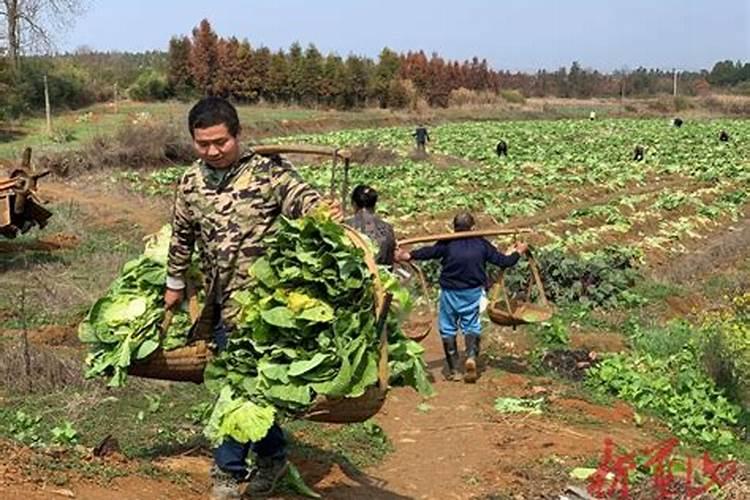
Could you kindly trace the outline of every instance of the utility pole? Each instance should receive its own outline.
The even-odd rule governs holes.
[[[673,69],[673,96],[677,97],[677,70],[675,69]]]
[[[118,112],[118,84],[116,81],[114,84],[114,111],[116,115]]]
[[[44,90],[45,100],[46,120],[47,134],[48,136],[52,134],[51,115],[51,109],[50,104],[48,82],[47,76],[45,73],[44,78]]]

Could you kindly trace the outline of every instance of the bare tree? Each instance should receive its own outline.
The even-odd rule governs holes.
[[[4,36],[7,47],[7,56],[10,60],[12,65],[16,66],[21,53],[29,51],[42,50],[50,50],[54,45],[54,34],[62,32],[71,25],[77,15],[82,14],[85,0],[3,0],[0,4],[0,15],[5,21],[5,29]]]

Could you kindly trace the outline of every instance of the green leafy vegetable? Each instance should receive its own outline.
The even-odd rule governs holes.
[[[176,313],[166,335],[160,336],[161,325],[164,318],[164,308],[163,297],[165,289],[167,252],[171,233],[169,226],[165,226],[161,231],[148,239],[144,252],[141,256],[126,263],[120,274],[103,297],[96,301],[79,327],[79,339],[92,347],[86,361],[88,368],[86,377],[110,376],[109,386],[121,386],[124,382],[128,368],[134,361],[145,359],[160,347],[168,350],[185,345],[190,322],[187,312],[182,309]]]
[[[277,232],[266,240],[266,253],[251,266],[249,283],[231,297],[240,308],[239,319],[226,349],[211,362],[205,373],[206,384],[220,396],[205,434],[216,443],[227,437],[255,435],[264,424],[269,428],[272,422],[262,419],[241,419],[245,411],[256,416],[262,408],[276,408],[279,416],[303,413],[318,397],[351,398],[360,396],[378,381],[379,336],[376,330],[374,280],[363,259],[363,251],[352,244],[341,226],[322,213],[296,220],[280,219]],[[384,271],[379,275],[397,298],[388,319],[388,351],[392,383],[411,385],[427,395],[431,392],[420,346],[406,337],[400,329],[399,323],[410,300],[393,276]]]

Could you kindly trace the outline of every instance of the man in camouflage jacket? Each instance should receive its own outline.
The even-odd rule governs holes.
[[[198,102],[190,111],[188,120],[194,148],[200,159],[185,173],[180,182],[175,197],[165,302],[167,309],[177,306],[183,299],[187,271],[194,248],[198,249],[201,270],[205,279],[207,310],[214,310],[213,321],[217,345],[220,349],[225,346],[227,334],[232,331],[238,310],[229,299],[232,292],[244,286],[249,280],[248,270],[256,258],[263,253],[263,239],[274,231],[275,221],[279,215],[295,218],[303,216],[321,201],[321,195],[302,181],[290,163],[277,157],[269,158],[252,153],[242,154],[238,139],[240,128],[236,110],[228,101],[217,97],[207,97]],[[231,439],[226,441],[214,451],[215,464],[212,470],[214,482],[214,498],[237,498],[240,482],[250,480],[246,492],[253,495],[270,493],[287,469],[286,444],[282,430],[276,424],[263,439],[254,443],[239,443]],[[245,464],[249,451],[255,452],[257,468],[250,473]]]

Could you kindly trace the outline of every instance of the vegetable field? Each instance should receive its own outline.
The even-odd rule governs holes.
[[[163,291],[172,194],[187,165],[90,169],[40,182],[40,192],[55,214],[49,227],[0,244],[0,288],[14,292],[0,295],[0,374],[8,385],[0,387],[0,466],[0,497],[37,499],[63,496],[101,500],[117,492],[124,498],[208,499],[212,440],[261,435],[280,416],[291,444],[290,458],[302,478],[281,487],[277,498],[298,498],[301,493],[336,499],[383,498],[552,499],[620,473],[606,470],[606,456],[634,466],[624,473],[633,499],[658,498],[665,463],[675,465],[672,489],[705,488],[707,498],[748,498],[750,371],[750,119],[688,117],[679,129],[667,117],[446,122],[430,126],[426,156],[415,154],[411,127],[360,128],[296,136],[301,129],[274,122],[262,141],[243,136],[247,144],[301,143],[346,148],[352,152],[349,187],[366,182],[379,192],[378,212],[393,225],[398,238],[451,231],[451,219],[460,209],[472,210],[481,229],[497,226],[531,229],[518,237],[530,241],[555,314],[550,321],[516,328],[497,326],[483,314],[479,383],[472,385],[442,379],[444,355],[435,320],[439,264],[422,264],[427,287],[382,268],[379,278],[393,299],[387,323],[391,389],[381,410],[367,422],[339,426],[300,419],[322,397],[359,396],[379,381],[380,339],[374,315],[373,276],[339,226],[325,217],[283,221],[250,271],[251,285],[231,297],[238,309],[240,333],[208,365],[204,385],[151,381],[127,373],[127,367],[159,347],[181,347],[190,320],[185,305],[162,339]],[[300,175],[323,193],[331,192],[331,160],[291,155]],[[503,275],[511,296],[525,293],[531,275],[527,259]],[[687,480],[688,457],[708,457],[725,475],[698,472]],[[512,241],[510,236],[490,239],[502,250]],[[338,162],[336,196],[340,196],[343,170]],[[507,157],[495,153],[500,140],[508,144]],[[411,341],[432,324],[429,336],[420,343]],[[633,159],[636,146],[643,147],[644,159]],[[367,121],[358,116],[338,126]]]
[[[612,243],[675,255],[689,250],[688,243],[741,215],[750,195],[750,123],[740,120],[695,121],[677,129],[664,119],[641,120],[490,122],[448,124],[432,128],[430,150],[441,157],[439,162],[410,160],[410,130],[399,128],[342,131],[323,135],[294,136],[283,140],[353,148],[370,145],[398,153],[400,159],[392,164],[369,164],[352,170],[352,183],[365,182],[378,186],[382,193],[382,210],[403,222],[407,231],[426,216],[439,217],[463,208],[485,214],[495,223],[533,224],[539,243],[581,252]],[[302,170],[322,188],[328,186],[329,172],[311,168]],[[497,157],[494,147],[501,138],[509,144],[509,156]],[[645,161],[633,161],[633,150],[638,144],[646,148]],[[719,142],[720,130],[731,131],[731,142]]]

